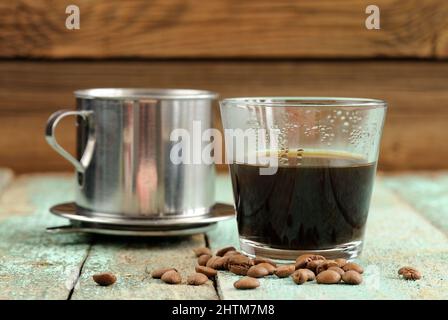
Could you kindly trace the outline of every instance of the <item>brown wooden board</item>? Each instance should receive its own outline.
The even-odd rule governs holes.
[[[320,1],[220,0],[199,1],[191,0],[136,0],[132,1],[106,0],[91,1],[81,0],[74,2],[70,0],[54,1],[36,0],[10,1],[2,0],[0,4],[0,16],[2,20],[0,31],[0,57],[41,57],[56,58],[79,57],[95,58],[114,57],[375,57],[379,56],[400,57],[446,57],[448,53],[448,2],[444,0],[410,0],[406,1],[378,0],[373,3],[380,8],[381,30],[369,30],[365,27],[366,7],[372,3],[364,0]],[[65,25],[67,5],[79,5],[81,16],[79,30],[68,30]]]
[[[51,113],[61,108],[74,108],[73,89],[94,87],[166,87],[211,89],[220,93],[222,97],[263,95],[336,96],[368,97],[385,99],[389,104],[381,154],[380,169],[394,170],[413,169],[448,169],[448,146],[445,142],[448,132],[448,62],[386,61],[381,62],[365,61],[337,62],[309,61],[236,61],[148,61],[128,62],[120,61],[100,62],[70,61],[60,62],[2,61],[0,65],[0,149],[0,165],[7,166],[19,172],[71,169],[68,163],[48,147],[43,135],[46,119]],[[67,120],[57,132],[60,142],[72,151],[75,143],[73,121]],[[220,127],[218,111],[216,123]]]

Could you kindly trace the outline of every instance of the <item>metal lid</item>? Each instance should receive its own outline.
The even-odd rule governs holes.
[[[214,92],[204,90],[186,89],[168,89],[146,88],[91,88],[93,89],[78,90],[74,92],[75,97],[86,99],[103,99],[124,100],[147,99],[153,99],[166,100],[179,99],[183,100],[190,99],[216,99],[219,95]]]

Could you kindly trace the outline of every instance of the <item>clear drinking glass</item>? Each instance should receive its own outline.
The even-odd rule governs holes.
[[[293,260],[299,255],[309,253],[320,254],[330,259],[337,258],[353,259],[361,253],[375,174],[381,136],[387,105],[382,100],[355,98],[300,97],[254,97],[226,99],[220,102],[222,121],[225,135],[226,159],[230,167],[237,218],[241,250],[249,256],[262,256],[278,260]]]

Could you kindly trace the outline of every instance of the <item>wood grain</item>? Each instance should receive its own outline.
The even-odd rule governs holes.
[[[211,281],[199,287],[188,286],[184,283],[176,286],[167,285],[156,279],[152,279],[147,272],[160,267],[169,266],[176,267],[182,275],[185,281],[188,275],[193,272],[196,261],[192,248],[205,246],[204,234],[180,238],[133,238],[129,238],[97,237],[93,238],[83,234],[49,234],[44,232],[46,227],[69,224],[67,220],[51,215],[48,210],[51,206],[61,202],[73,200],[74,192],[74,176],[65,174],[23,175],[13,179],[10,169],[0,169],[0,299],[174,299],[218,299],[216,291]],[[117,283],[107,288],[96,285],[91,278],[95,272],[110,271],[117,275],[118,279]]]
[[[442,230],[429,222],[424,215],[414,209],[409,203],[398,197],[383,182],[381,178],[375,182],[375,189],[372,200],[368,223],[364,249],[359,263],[365,268],[363,283],[359,286],[336,285],[332,286],[324,286],[311,282],[298,286],[289,278],[280,279],[274,276],[266,277],[260,280],[262,286],[251,291],[250,299],[260,300],[269,299],[314,300],[327,299],[448,299],[448,279],[444,267],[448,260],[447,246],[448,242],[448,237]],[[208,233],[209,244],[213,250],[230,245],[238,247],[238,241],[236,220],[220,222],[218,228]],[[233,283],[240,277],[228,272],[219,272],[217,277],[218,291],[221,299],[227,300],[242,300],[247,299],[247,293],[234,288]],[[413,266],[422,272],[423,278],[417,282],[410,283],[399,278],[397,274],[398,269],[405,265]],[[230,179],[226,176],[219,176],[218,181],[218,201],[232,203]],[[422,189],[418,197],[424,199],[431,194]]]
[[[83,268],[79,283],[73,294],[72,299],[76,300],[83,299],[129,299],[152,300],[189,299],[217,299],[218,297],[212,281],[197,287],[186,284],[187,276],[195,272],[196,257],[193,252],[193,248],[205,246],[204,234],[181,238],[128,239],[124,242],[122,239],[102,238],[96,240]],[[160,268],[175,267],[181,275],[183,280],[182,284],[176,285],[169,285],[164,283],[159,279],[153,279],[148,272]],[[118,278],[117,282],[111,287],[101,287],[92,281],[92,274],[106,271],[113,272]]]
[[[383,177],[384,183],[395,192],[398,196],[402,198],[423,215],[434,225],[445,232],[448,236],[448,221],[446,218],[448,215],[448,171],[437,172],[418,172],[420,173],[411,172],[404,174],[392,174]]]
[[[200,2],[193,0],[136,0],[132,1],[108,0],[93,1],[85,0],[75,1],[81,12],[81,25],[79,30],[68,30],[65,26],[66,15],[64,9],[74,1],[66,0],[59,1],[37,0],[5,1],[0,2],[0,14],[2,21],[0,32],[0,57],[39,57],[56,58],[79,57],[87,58],[122,57],[180,58],[187,57],[343,57],[446,57],[448,53],[448,2],[443,0],[410,0],[406,1],[388,0],[378,0],[374,2],[381,9],[381,30],[367,30],[365,26],[365,11],[370,2],[361,0],[324,1],[264,0],[239,1],[235,0],[213,0]]]
[[[0,299],[67,299],[77,281],[82,263],[86,256],[89,248],[88,237],[74,234],[52,235],[45,233],[45,228],[66,223],[63,219],[55,217],[48,212],[48,208],[58,202],[70,200],[73,195],[73,178],[62,175],[27,175],[18,177],[10,182],[3,190],[0,200]],[[10,180],[11,174],[8,170],[6,175]]]
[[[381,62],[355,61],[348,62],[298,61],[262,61],[256,62],[208,61],[184,62],[180,61],[98,62],[22,62],[4,61],[0,63],[0,152],[0,165],[13,168],[17,172],[56,170],[71,170],[70,165],[47,145],[43,134],[46,120],[51,113],[62,108],[74,108],[72,91],[79,88],[98,87],[185,87],[209,89],[221,93],[221,98],[235,96],[277,95],[304,96],[360,96],[385,99],[389,105],[381,152],[380,169],[391,170],[418,169],[448,169],[448,147],[446,143],[448,116],[448,62],[422,62],[400,61]],[[67,120],[57,132],[61,144],[73,151],[75,141],[73,121]],[[216,108],[216,124],[220,128],[219,113]]]
[[[19,176],[11,181],[11,171],[0,169],[0,185],[6,186],[0,196],[0,299],[143,299],[186,298],[215,299],[219,297],[210,283],[200,287],[176,286],[166,285],[148,277],[146,270],[175,264],[184,277],[192,270],[195,260],[191,248],[205,244],[203,235],[180,239],[151,239],[137,240],[106,237],[98,237],[92,242],[90,237],[72,234],[50,235],[44,233],[45,227],[67,223],[62,219],[48,214],[48,207],[58,202],[70,200],[73,196],[73,176],[54,174]],[[319,286],[314,283],[297,286],[289,279],[264,278],[261,287],[251,292],[249,299],[448,299],[448,280],[445,269],[448,260],[447,247],[448,239],[444,225],[437,226],[429,222],[428,216],[419,211],[429,206],[418,207],[396,195],[390,187],[397,188],[388,181],[398,181],[402,185],[418,185],[425,186],[418,190],[412,186],[410,195],[424,199],[446,192],[447,174],[433,172],[427,179],[423,176],[415,180],[413,175],[393,176],[390,180],[386,174],[377,180],[370,213],[366,238],[366,245],[360,262],[365,268],[364,283],[358,287],[340,285],[336,286]],[[212,250],[229,245],[237,245],[237,228],[234,220],[218,223],[218,228],[207,234],[208,242]],[[239,277],[220,271],[217,280],[220,299],[248,299],[247,293],[235,290],[231,284]],[[118,282],[110,287],[98,287],[91,280],[91,274],[107,270],[118,274]],[[217,200],[223,202],[233,202],[229,176],[219,175],[217,181]],[[398,278],[397,269],[404,265],[413,265],[422,272],[423,278],[417,282],[407,282]]]

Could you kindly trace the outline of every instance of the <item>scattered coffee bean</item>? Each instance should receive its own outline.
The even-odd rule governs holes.
[[[306,267],[307,263],[311,261],[309,258],[309,255],[301,255],[296,259],[295,268],[298,269]]]
[[[214,269],[209,267],[203,266],[196,266],[195,269],[196,272],[201,273],[205,275],[210,278],[211,277],[213,277],[217,275],[217,271]]]
[[[188,276],[187,280],[187,284],[197,286],[201,285],[207,282],[208,281],[208,277],[205,274],[201,273],[195,273]]]
[[[228,256],[240,254],[238,251],[230,250],[231,251],[227,251],[224,255],[224,256]]]
[[[311,260],[306,264],[306,268],[312,271],[317,274],[317,268],[320,264],[324,263],[325,260]]]
[[[341,279],[341,275],[336,272],[331,270],[327,270],[323,271],[316,276],[316,279],[317,283],[322,284],[334,284],[338,283]]]
[[[253,261],[249,258],[243,255],[232,255],[233,256],[230,256],[227,265],[228,263],[228,270],[235,274],[240,275],[246,275],[250,267],[254,265]]]
[[[307,269],[299,269],[295,271],[291,276],[293,280],[296,284],[302,284],[308,281],[311,281],[315,279],[315,275],[314,274],[311,270]]]
[[[198,261],[198,265],[203,266],[205,266],[208,261],[211,257],[211,255],[206,254],[199,256],[197,263]]]
[[[216,261],[221,258],[217,256],[213,256],[207,261],[206,265],[207,267],[215,269],[214,268],[215,264],[216,266]]]
[[[417,280],[421,279],[421,273],[416,269],[412,267],[406,266],[404,267],[403,267],[398,270],[398,274],[402,276],[404,279],[409,280]]]
[[[326,258],[320,255],[309,254],[305,254],[300,256],[296,259],[296,261],[295,265],[296,269],[305,268],[307,264],[311,261],[316,260],[326,260]]]
[[[169,270],[162,275],[161,278],[162,281],[168,284],[180,284],[182,280],[180,274],[175,270]]]
[[[346,263],[347,265],[347,260],[343,258],[337,258],[339,259],[335,259],[335,261],[338,265],[338,267],[342,268]]]
[[[215,265],[217,270],[227,270],[228,268],[228,263],[230,256],[223,256],[216,260]]]
[[[344,282],[344,283],[352,285],[359,285],[362,281],[362,275],[357,272],[353,270],[349,270],[342,275],[342,279]]]
[[[338,267],[338,263],[337,263],[333,260],[324,260],[324,262],[320,263],[316,268],[316,272],[317,274],[330,268],[331,267]]]
[[[106,273],[101,273],[93,275],[93,279],[98,285],[103,286],[107,286],[111,285],[115,283],[117,279],[115,275],[109,272],[104,272]]]
[[[237,251],[235,250],[237,249],[232,246],[228,247],[227,247],[219,249],[216,253],[216,256],[224,256],[225,254],[226,253],[230,251]]]
[[[269,275],[269,271],[265,268],[263,266],[257,265],[253,265],[255,266],[250,267],[247,272],[247,276],[255,278],[260,278]]]
[[[364,269],[359,265],[355,263],[351,263],[351,262],[346,264],[341,268],[346,272],[352,270],[358,272],[360,274],[362,274],[364,271]]]
[[[300,270],[304,270],[304,271],[307,275],[308,276],[308,280],[306,281],[314,281],[316,276],[315,276],[314,272],[308,269],[298,269]]]
[[[294,273],[295,269],[295,265],[283,265],[278,267],[277,267],[274,273],[277,277],[282,278],[287,277]]]
[[[175,270],[173,271],[178,271],[174,268],[163,268],[159,269],[153,270],[151,274],[152,278],[159,279],[163,276],[162,275],[168,271]]]
[[[212,268],[216,270],[225,270],[227,269],[227,265],[229,258],[229,256],[218,257],[217,255],[217,257],[213,257],[208,260],[206,266]]]
[[[268,271],[270,275],[274,274],[274,273],[276,269],[276,267],[275,267],[271,264],[266,262],[262,262],[262,263],[257,264],[257,266],[260,266],[264,268]]]
[[[240,279],[234,283],[234,287],[237,289],[254,289],[260,286],[260,282],[256,279],[251,277],[247,277],[247,276]]]
[[[255,257],[253,260],[253,261],[255,265],[263,263],[267,263],[275,267],[277,267],[277,264],[273,261],[269,259],[260,257]]]
[[[212,255],[212,253],[210,249],[206,247],[201,247],[193,249],[194,252],[197,257],[200,257],[202,255]]]
[[[304,270],[309,270],[307,269],[298,269],[300,270],[296,270],[291,276],[293,280],[296,284],[302,284],[308,281],[308,277],[307,276],[303,271]]]
[[[342,276],[345,272],[342,268],[334,266],[330,267],[326,270],[331,270],[336,272]]]

